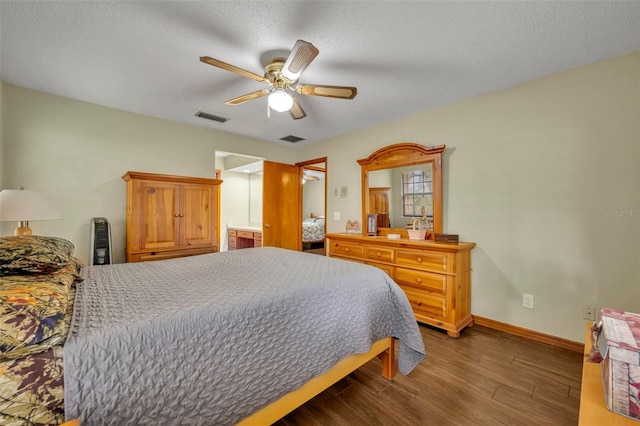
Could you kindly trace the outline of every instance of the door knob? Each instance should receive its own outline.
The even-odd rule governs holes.
[[[270,228],[270,224],[265,224],[265,226],[264,224],[265,228]]]

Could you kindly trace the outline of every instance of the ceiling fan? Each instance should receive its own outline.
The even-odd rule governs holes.
[[[200,57],[200,61],[241,75],[269,85],[270,89],[259,90],[225,101],[226,105],[236,105],[268,95],[268,104],[270,108],[280,112],[289,110],[293,119],[305,118],[306,114],[293,94],[294,92],[302,95],[319,96],[346,99],[353,99],[357,93],[356,87],[303,84],[299,83],[299,79],[302,73],[319,53],[318,49],[310,43],[298,39],[287,58],[276,58],[264,68],[264,77],[235,66],[207,56]]]

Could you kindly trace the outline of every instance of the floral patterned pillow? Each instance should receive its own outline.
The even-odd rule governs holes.
[[[64,422],[64,403],[62,346],[56,346],[48,350],[22,358],[0,363],[0,425],[57,425]]]
[[[74,284],[80,280],[78,273],[78,263],[74,261],[66,267],[52,274],[46,275],[29,275],[0,277],[0,361],[19,358],[27,355],[41,352],[55,345],[62,344],[66,338],[72,313],[73,303],[75,292]]]
[[[9,236],[7,237],[0,237],[0,276],[31,274],[48,274],[59,270],[69,264],[73,256],[74,247],[72,243],[64,239],[56,237],[34,236]]]

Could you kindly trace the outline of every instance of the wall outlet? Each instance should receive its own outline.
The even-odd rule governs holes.
[[[523,293],[523,298],[522,305],[524,308],[533,309],[534,309],[534,295],[526,294]]]
[[[595,321],[595,315],[596,307],[592,305],[584,305],[583,308],[583,319],[591,321]]]
[[[340,216],[340,212],[334,212],[333,215],[333,219],[336,220],[340,220],[341,214]]]

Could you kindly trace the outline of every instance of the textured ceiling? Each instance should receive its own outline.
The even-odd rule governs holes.
[[[299,146],[463,99],[634,51],[640,50],[640,2],[527,1],[521,2],[379,2],[343,2],[153,1],[104,2],[86,1],[5,1],[0,1],[0,76],[7,83],[106,106],[293,146]],[[225,100],[269,86],[199,62],[199,56],[210,56],[261,75],[268,60],[290,50],[298,38],[313,43],[321,52],[301,77],[301,83],[358,86],[357,98],[348,100],[297,95],[308,116],[294,122],[287,113],[273,113],[267,118],[266,97],[237,106],[224,105]],[[231,119],[225,123],[211,122],[193,115],[199,110]],[[277,139],[291,134],[307,139],[294,145]]]

